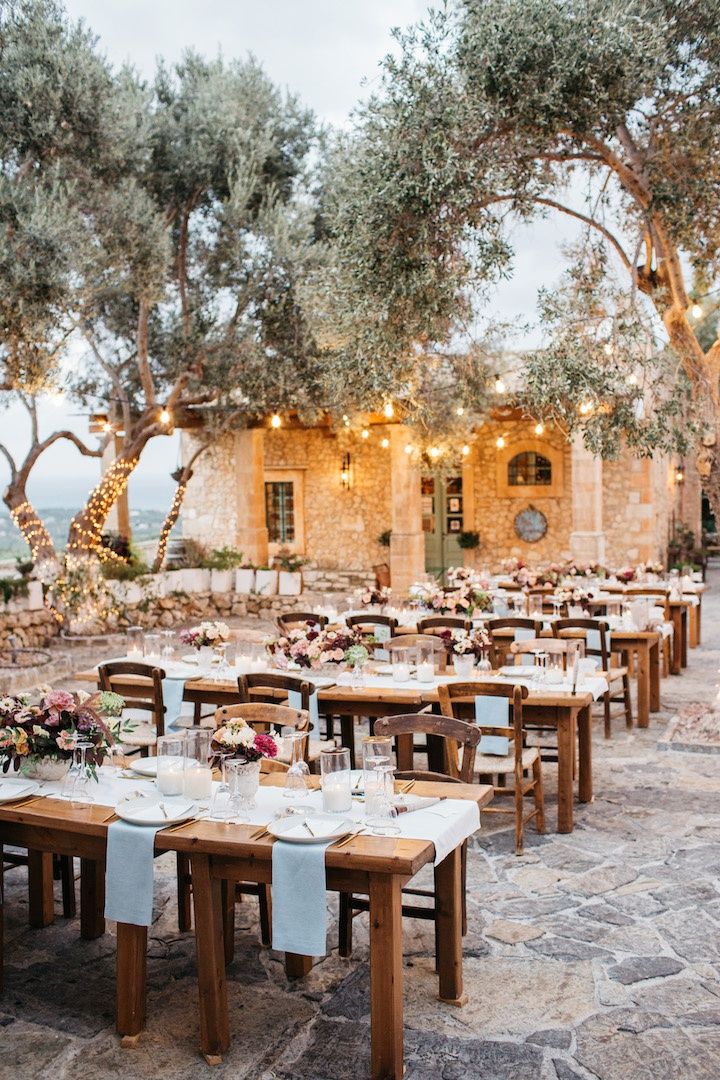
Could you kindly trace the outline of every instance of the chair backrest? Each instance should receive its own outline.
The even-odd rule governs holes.
[[[435,739],[442,740],[441,768],[437,770],[446,776],[468,783],[472,782],[475,756],[481,733],[475,725],[462,722],[451,717],[423,714],[406,714],[384,717],[376,721],[373,735],[396,736],[396,753],[398,770],[404,773],[414,772],[414,744],[413,737],[417,734],[426,736],[428,740]],[[459,757],[458,750],[462,751]]]
[[[158,737],[164,736],[164,723],[165,709],[163,695],[162,681],[165,677],[165,671],[151,664],[132,661],[114,661],[98,665],[99,686],[101,690],[118,693],[125,698],[125,708],[150,712]]]
[[[328,621],[328,617],[323,615],[309,612],[300,612],[292,611],[290,612],[283,612],[277,619],[278,628],[281,633],[285,633],[291,629],[295,629],[299,627],[303,628],[311,624],[315,624],[321,628],[327,625]]]
[[[585,656],[600,658],[602,671],[606,671],[610,668],[609,626],[606,620],[594,618],[571,618],[556,620],[552,625],[553,636],[557,638],[574,638],[584,641]]]
[[[511,644],[516,640],[516,631],[521,631],[523,637],[539,638],[542,628],[541,620],[524,617],[505,617],[491,619],[485,624],[490,637],[490,658],[493,668],[502,667],[506,663]]]
[[[439,616],[429,616],[419,619],[417,623],[417,629],[419,634],[438,634],[447,629],[463,629],[469,632],[472,628],[472,622],[470,618],[459,616]]]
[[[550,638],[535,638],[522,641],[513,642],[510,647],[510,651],[514,656],[516,665],[522,665],[527,654],[542,650],[548,654],[563,655],[563,668],[567,670],[569,656],[573,656],[578,649],[583,650],[584,644],[582,640],[573,641]]]
[[[522,773],[522,752],[524,743],[523,702],[528,695],[526,686],[476,681],[439,685],[438,692],[441,711],[444,716],[473,721],[479,735],[479,752],[499,756],[512,755],[514,759],[514,769],[517,782]],[[482,698],[492,699],[487,708],[483,708]]]
[[[346,617],[345,621],[348,627],[358,626],[365,632],[363,628],[367,628],[367,633],[372,635],[372,628],[375,626],[389,627],[392,635],[398,624],[397,618],[371,612],[367,612]]]
[[[428,634],[409,634],[396,636],[383,645],[389,654],[392,662],[392,652],[401,649],[416,649],[419,644],[433,648],[435,664],[440,672],[445,671],[447,664],[447,651],[443,640],[436,635]]]
[[[260,702],[251,702],[221,706],[215,712],[215,726],[220,727],[234,719],[242,719],[250,726],[259,731],[278,730],[283,727],[292,727],[298,730],[307,730],[309,723],[309,713],[305,710],[298,710],[285,705]]]
[[[273,704],[281,704],[279,692],[299,694],[299,703],[302,710],[309,712],[312,689],[309,682],[300,676],[273,672],[271,673],[252,673],[239,676],[238,681],[238,690],[241,703],[262,702]]]

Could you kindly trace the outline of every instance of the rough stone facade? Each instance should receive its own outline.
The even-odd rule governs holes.
[[[59,623],[47,608],[41,608],[37,610],[10,612],[0,614],[0,647],[5,648],[9,643],[9,638],[12,634],[16,640],[16,644],[22,647],[42,648],[60,633]]]

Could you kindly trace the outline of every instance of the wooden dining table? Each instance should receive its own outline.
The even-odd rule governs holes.
[[[557,730],[558,746],[558,832],[570,833],[574,824],[574,763],[578,764],[578,800],[583,803],[591,803],[593,796],[592,769],[592,697],[588,692],[564,693],[539,692],[531,690],[522,707],[526,720]],[[358,687],[335,685],[318,689],[318,705],[320,713],[339,717],[343,744],[349,747],[354,761],[354,731],[356,720],[369,717],[371,723],[379,717],[417,712],[427,707],[437,707],[440,701],[434,683],[425,687],[420,683],[413,689],[397,688],[390,683],[387,687]],[[225,705],[238,701],[238,690],[236,681],[199,678],[185,683],[184,699],[197,705]],[[98,682],[97,668],[77,672],[74,679],[85,682]],[[124,682],[129,693],[134,683],[129,676]],[[575,753],[576,738],[578,745],[577,759]]]
[[[435,849],[432,841],[363,835],[326,849],[327,888],[332,891],[353,892],[369,896],[370,960],[371,1080],[400,1080],[404,1071],[403,1028],[402,888],[421,868],[435,860]],[[200,1022],[200,1050],[210,1064],[219,1063],[230,1044],[230,1022],[226,991],[224,934],[235,930],[226,915],[228,882],[272,883],[272,836],[258,836],[256,825],[236,825],[200,820],[156,832],[155,852],[177,851],[189,856],[192,874]],[[82,808],[65,801],[47,797],[0,805],[0,843],[25,847],[28,851],[76,856],[93,865],[96,894],[82,897],[103,931],[104,869],[108,827],[113,817],[110,808],[95,804]],[[437,959],[440,1000],[458,1006],[465,1004],[462,968],[462,898],[461,843],[436,866]],[[147,927],[117,923],[115,1028],[126,1046],[135,1044],[146,1023]],[[474,801],[480,809],[492,800],[492,786],[452,784],[452,798]],[[286,969],[291,977],[301,977],[311,969],[312,958],[286,954]],[[448,785],[417,781],[413,794],[448,797]],[[3,909],[0,903],[0,987],[4,960]],[[282,783],[282,778],[270,775],[262,779],[268,784]]]

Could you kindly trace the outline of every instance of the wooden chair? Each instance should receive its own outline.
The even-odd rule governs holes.
[[[158,737],[164,736],[165,709],[163,695],[162,681],[165,677],[165,671],[153,665],[132,661],[114,661],[99,665],[98,670],[100,690],[116,692],[125,698],[125,708],[151,713],[151,724],[142,725],[122,736],[121,742],[125,746],[138,748],[142,757],[146,757],[155,749]],[[128,694],[128,689],[126,684],[129,679],[132,683],[131,697]]]
[[[326,627],[329,617],[315,613],[290,611],[292,612],[283,612],[277,619],[277,625],[281,634],[287,634],[291,629],[305,628],[311,624],[315,624],[321,628]]]
[[[390,636],[394,636],[398,623],[396,618],[385,615],[370,612],[366,613],[347,616],[345,622],[348,627],[359,627],[363,636],[373,636],[373,628],[379,626],[385,627],[389,628]]]
[[[395,637],[383,645],[391,655],[391,662],[393,652],[400,649],[416,649],[418,645],[424,645],[432,648],[436,667],[439,672],[445,672],[447,664],[447,651],[443,642],[438,635],[430,634],[408,634]]]
[[[472,628],[472,622],[469,618],[458,616],[439,616],[429,616],[419,619],[417,623],[417,630],[419,634],[438,634],[447,629],[462,629],[469,632]]]
[[[525,640],[512,642],[510,646],[510,652],[514,657],[515,665],[521,665],[528,654],[541,650],[553,655],[561,655],[563,659],[563,670],[567,671],[574,661],[574,653],[578,651],[584,654],[584,642],[580,640],[570,640],[550,638],[533,638]]]
[[[533,632],[533,638],[539,638],[542,628],[541,620],[522,617],[503,617],[489,620],[485,625],[490,637],[490,658],[493,668],[499,668],[508,662],[508,656],[512,644],[515,640],[515,631],[519,629]]]
[[[508,707],[506,724],[495,726],[476,721],[480,735],[479,750],[474,762],[475,770],[479,776],[498,777],[498,782],[493,781],[494,794],[514,799],[513,811],[491,805],[484,810],[490,813],[513,813],[515,818],[515,855],[523,855],[525,824],[534,817],[538,834],[545,831],[542,765],[538,747],[525,747],[525,731],[523,713],[523,701],[529,695],[525,687],[486,682],[464,682],[438,686],[438,693],[441,711],[446,716],[461,719],[475,719],[475,699],[479,697],[506,698]],[[499,737],[507,740],[507,753],[503,755],[483,752],[483,739],[494,739]],[[533,807],[526,815],[523,802],[527,794],[533,795]],[[508,788],[502,778],[509,773],[513,776],[513,786]]]
[[[563,619],[555,621],[552,625],[553,635],[557,638],[579,638],[584,641],[585,655],[599,658],[601,668],[608,682],[608,690],[603,696],[604,738],[611,738],[611,720],[617,715],[624,715],[627,729],[632,727],[632,709],[629,674],[627,665],[612,667],[611,647],[608,643],[608,623],[601,619],[585,618],[583,619]],[[599,645],[588,643],[588,632],[597,632]],[[612,704],[622,704],[622,710],[612,711]],[[621,659],[626,659],[623,653]]]
[[[400,715],[378,719],[375,724],[375,736],[392,736],[396,738],[397,778],[426,780],[451,783],[472,783],[475,752],[481,734],[475,725],[440,716],[422,713]],[[351,893],[340,893],[339,930],[339,951],[341,956],[348,957],[352,954],[352,925],[354,917],[360,912],[369,910],[368,899]],[[433,890],[404,887],[403,896],[430,899],[430,906],[414,903],[402,904],[403,916],[437,922],[437,884]],[[425,735],[430,746],[431,739],[442,746],[438,760],[446,766],[438,771],[414,770],[414,752],[422,748],[414,745],[415,734]],[[466,863],[466,844],[462,844],[462,859],[463,934],[466,933],[465,889]]]
[[[299,696],[300,710],[310,716],[311,710],[310,700],[313,690],[308,681],[299,676],[272,672],[241,675],[238,679],[239,704],[262,703],[288,706],[288,694],[294,693]],[[321,751],[332,743],[332,725],[328,717],[326,738],[314,740],[308,739],[305,744],[306,758],[310,767],[317,767]]]

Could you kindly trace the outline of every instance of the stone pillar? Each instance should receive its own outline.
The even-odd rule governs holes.
[[[236,482],[236,547],[243,552],[244,556],[255,564],[264,565],[268,559],[268,532],[266,522],[264,478],[264,432],[262,428],[253,428],[238,432],[234,437],[235,474]]]
[[[469,453],[463,460],[462,468],[463,530],[468,531],[476,531],[475,486],[474,482],[477,457],[475,444],[471,444]],[[476,567],[483,561],[481,554],[482,546],[482,537],[481,539],[481,547],[477,549],[464,549],[463,554],[463,562],[465,566]]]
[[[127,487],[113,505],[106,519],[104,531],[114,532],[130,540],[131,535]],[[121,436],[113,435],[109,440],[103,452],[101,460],[101,475],[105,474],[114,462],[123,445],[123,440]]]
[[[694,461],[690,455],[683,463],[684,480],[682,484],[677,484],[677,494],[679,521],[694,533],[697,547],[700,547],[702,538],[702,491],[700,478]]]
[[[605,564],[605,535],[603,529],[603,471],[601,458],[593,456],[585,447],[581,435],[573,437],[572,448],[572,531],[570,535],[570,545],[573,558],[581,562]]]
[[[405,447],[412,441],[410,431],[402,425],[393,425],[388,428],[390,443],[391,493],[391,536],[390,551],[391,585],[396,598],[402,597],[408,589],[425,572],[425,540],[422,528],[420,472],[413,460],[414,455],[406,454]]]

